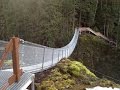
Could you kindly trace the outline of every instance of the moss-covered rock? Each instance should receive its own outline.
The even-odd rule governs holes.
[[[104,87],[114,87],[112,88],[116,87],[120,88],[120,85],[117,84],[105,78],[101,79],[99,79],[94,82],[91,82],[92,87],[93,86],[97,86],[98,85]]]
[[[68,59],[64,59],[66,60],[62,60],[57,66],[58,66],[58,69],[59,67],[62,72],[72,74],[73,76],[80,77],[84,79],[85,79],[85,77],[89,78],[93,78],[96,79],[97,77],[91,72],[81,63],[77,61],[72,61]]]
[[[76,61],[72,61],[72,62],[69,67],[69,73],[70,71],[73,75],[78,76],[82,76],[86,75],[94,78],[97,78],[94,74],[87,69],[82,63]]]
[[[44,81],[40,84],[35,84],[37,88],[37,90],[58,90],[55,86],[54,82],[49,80],[50,81]]]
[[[82,86],[84,88],[87,86],[91,87],[98,86],[98,85],[101,86],[114,87],[118,87],[118,85],[113,82],[110,81],[106,79],[100,79],[93,73],[89,71],[91,70],[89,70],[81,63],[77,61],[73,60],[72,61],[68,59],[64,59],[60,62],[59,62],[55,68],[51,70],[50,76],[49,74],[45,79],[44,77],[44,80],[40,83],[38,83],[36,84],[37,90],[80,90],[75,88],[77,86],[79,89]]]
[[[51,74],[46,78],[43,80],[41,84],[37,84],[36,87],[37,85],[37,90],[62,90],[66,88],[71,88],[75,83],[75,79],[71,77],[72,76],[68,73],[62,73],[59,68],[56,67],[55,69],[51,70]]]

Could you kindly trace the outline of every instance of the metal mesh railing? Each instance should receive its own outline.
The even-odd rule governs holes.
[[[98,32],[95,32],[89,28],[77,28],[79,29],[75,29],[75,32],[73,37],[69,44],[61,48],[52,48],[45,46],[33,43],[27,41],[23,41],[20,45],[19,53],[20,63],[21,68],[25,71],[23,72],[36,72],[52,67],[50,66],[54,66],[57,63],[63,58],[68,58],[72,53],[75,48],[75,47],[77,43],[78,37],[80,33],[79,32],[89,31],[94,34],[98,36],[99,36],[98,34]],[[5,68],[2,69],[12,70],[7,68],[10,68],[9,65],[6,65]],[[11,57],[11,55],[8,55],[9,58],[11,58],[6,61],[10,62],[10,59],[12,62]],[[100,36],[102,38],[106,40],[106,38]],[[5,43],[7,42],[4,42],[3,40],[2,44],[3,42]],[[0,46],[2,46],[1,44]]]
[[[7,69],[12,68],[12,53],[10,52],[8,52],[7,57],[5,59],[3,66],[2,65],[1,69]],[[0,40],[0,57],[3,57],[3,54],[5,50],[5,46],[6,46],[8,42]]]
[[[63,58],[65,58],[69,57],[72,53],[77,43],[78,38],[79,34],[79,30],[77,29],[76,28],[75,33],[70,43],[67,45],[61,48],[52,48],[36,44],[26,41],[20,45],[20,62],[22,69],[26,72],[37,72],[41,70],[43,70],[52,66],[53,66]]]
[[[73,37],[69,44],[61,48],[52,48],[45,46],[33,43],[26,41],[22,42],[20,45],[19,51],[20,65],[24,72],[36,72],[52,67],[50,66],[54,66],[57,63],[63,58],[65,58],[69,57],[72,53],[77,43],[78,38],[79,34],[79,30],[77,29],[76,29]],[[8,71],[13,70],[11,69],[12,63],[12,54],[8,54],[7,57],[7,58],[4,63],[2,69],[4,69]],[[2,56],[5,46],[8,42],[4,41],[0,41],[0,55]]]

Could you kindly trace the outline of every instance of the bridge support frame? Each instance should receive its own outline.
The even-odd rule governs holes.
[[[13,45],[12,46],[13,48],[12,53],[13,67],[13,73],[15,76],[15,82],[18,82],[22,73],[22,70],[20,70],[19,59],[19,48],[18,50],[19,47],[20,39],[16,37],[13,37],[12,39]]]

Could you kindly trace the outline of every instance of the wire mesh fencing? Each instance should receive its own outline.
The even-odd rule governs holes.
[[[50,67],[55,65],[57,63],[63,58],[68,58],[72,53],[77,43],[78,38],[79,34],[79,30],[77,29],[76,28],[75,33],[72,39],[69,44],[61,48],[52,48],[41,45],[36,44],[26,41],[25,41],[21,44],[20,45],[20,64],[22,68],[25,72],[37,72],[44,69],[50,68]]]
[[[44,70],[53,66],[57,63],[63,58],[68,58],[72,53],[75,48],[75,46],[76,46],[79,34],[79,30],[77,29],[76,29],[73,37],[69,44],[66,45],[66,46],[59,48],[52,48],[45,46],[33,43],[26,41],[22,41],[19,48],[19,58],[20,66],[23,70],[25,72],[38,72]],[[4,63],[4,66],[2,67],[3,71],[4,69],[7,70],[12,70],[12,54],[10,53],[8,53],[8,55]],[[3,52],[5,48],[4,48],[7,43],[8,42],[2,41],[0,41],[0,54],[2,57]]]

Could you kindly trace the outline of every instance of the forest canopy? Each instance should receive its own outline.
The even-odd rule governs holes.
[[[119,46],[120,42],[120,1],[118,0],[8,0],[0,0],[0,39],[4,40],[8,40],[14,35],[26,40],[37,43],[49,46],[56,47],[60,47],[65,45],[69,42],[72,37],[74,32],[74,28],[77,27],[83,26],[84,27],[90,27],[96,31],[98,31],[102,33],[106,36],[118,43]]]

